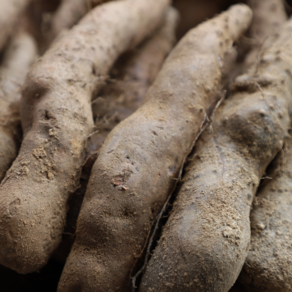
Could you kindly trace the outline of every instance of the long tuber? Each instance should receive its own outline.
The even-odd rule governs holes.
[[[81,168],[85,158],[86,147],[93,128],[93,122],[91,108],[91,99],[100,87],[109,70],[120,54],[134,47],[158,26],[169,3],[169,0],[126,0],[107,3],[92,10],[67,34],[54,43],[44,56],[35,62],[27,78],[23,92],[21,111],[21,119],[24,135],[19,155],[6,175],[0,187],[0,264],[15,270],[20,273],[29,273],[37,270],[45,264],[53,251],[59,244],[65,223],[67,201],[69,196],[76,188],[80,175]]]
[[[154,80],[159,71],[166,56],[173,47],[175,40],[175,33],[177,22],[177,17],[174,17],[172,9],[170,7],[164,21],[157,31],[143,42],[136,48],[121,56],[116,63],[111,71],[110,78],[106,83],[99,93],[97,98],[92,102],[93,114],[96,118],[95,124],[96,132],[91,136],[87,153],[86,163],[83,168],[80,183],[80,187],[71,197],[69,203],[70,208],[67,214],[67,221],[63,236],[62,243],[54,253],[54,257],[60,261],[64,262],[69,253],[74,240],[73,234],[75,233],[77,219],[85,193],[87,186],[89,177],[93,164],[98,156],[99,151],[107,136],[117,124],[132,114],[142,103],[147,90]]]
[[[50,42],[63,30],[69,29],[74,25],[87,13],[95,6],[102,3],[106,2],[108,0],[62,0],[57,10],[53,15],[51,20],[50,29],[48,33],[48,42]]]
[[[192,148],[206,115],[217,102],[224,54],[249,25],[251,14],[249,8],[243,5],[233,6],[229,11],[189,32],[172,51],[153,84],[147,93],[143,104],[135,113],[115,127],[108,136],[100,150],[98,159],[93,167],[88,186],[77,224],[76,239],[66,263],[58,288],[58,292],[81,291],[129,291],[131,284],[131,270],[135,271],[135,263],[142,254],[153,223],[168,195],[174,187],[187,156]]]
[[[35,41],[31,35],[24,31],[18,31],[10,42],[3,57],[4,60],[0,69],[0,182],[4,177],[6,172],[10,167],[18,152],[20,142],[18,137],[17,128],[20,123],[19,110],[19,104],[21,97],[21,88],[25,81],[26,76],[31,66],[37,55],[37,47]]]
[[[192,156],[193,160],[189,163],[176,197],[172,212],[163,230],[161,238],[148,265],[140,287],[140,292],[161,291],[180,291],[225,292],[229,290],[236,280],[247,256],[250,240],[250,221],[249,216],[252,202],[261,179],[268,165],[282,148],[290,127],[290,116],[292,112],[292,70],[292,20],[283,29],[281,34],[268,49],[264,50],[260,56],[259,62],[254,64],[250,72],[237,78],[230,95],[223,105],[218,110],[211,129],[203,134]]]
[[[20,15],[31,0],[0,0],[0,28],[1,26],[0,35],[0,50],[5,46],[7,42],[13,31],[14,30]]]

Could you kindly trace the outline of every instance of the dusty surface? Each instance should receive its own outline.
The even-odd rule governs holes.
[[[251,16],[250,11],[244,6],[232,7],[229,13],[221,15],[218,19],[202,25],[185,36],[168,57],[145,99],[145,103],[132,115],[114,128],[101,148],[99,156],[93,168],[85,197],[78,220],[76,239],[62,275],[58,290],[63,292],[78,289],[85,292],[94,290],[109,291],[130,291],[130,272],[143,251],[153,222],[177,179],[186,157],[190,151],[203,122],[206,113],[217,100],[220,83],[223,55],[231,47],[233,42],[248,26]]]
[[[292,144],[290,139],[288,139],[284,150],[280,157],[270,166],[277,174],[270,179],[269,178],[263,187],[261,187],[255,199],[251,213],[251,243],[248,255],[240,277],[241,282],[251,289],[249,291],[270,292],[274,291],[285,292],[292,291],[292,249],[291,245],[292,239],[292,198],[291,194],[292,188]]]
[[[50,27],[48,32],[48,36],[47,43],[48,44],[53,40],[54,40],[56,36],[64,30],[70,29],[74,25],[87,13],[93,8],[97,5],[101,4],[109,0],[62,0],[56,12],[52,16],[50,23]]]
[[[57,42],[35,63],[28,76],[23,93],[23,98],[21,106],[21,120],[24,133],[24,137],[19,155],[8,172],[1,185],[0,192],[0,263],[21,273],[36,271],[45,264],[53,251],[59,244],[65,223],[68,196],[75,190],[80,177],[80,171],[85,159],[85,154],[89,136],[93,129],[93,122],[91,108],[91,99],[101,85],[109,70],[120,54],[130,48],[134,47],[159,25],[168,4],[168,0],[162,0],[158,2],[154,0],[128,0],[109,3],[90,12],[67,34]]]
[[[159,243],[154,252],[142,281],[140,292],[158,291],[188,291],[221,292],[228,291],[236,280],[243,265],[248,252],[250,240],[250,224],[249,215],[253,199],[260,181],[268,165],[282,148],[290,126],[292,82],[291,66],[292,62],[291,48],[292,42],[291,34],[292,21],[283,30],[281,35],[268,50],[264,51],[258,64],[254,66],[248,74],[238,77],[233,87],[231,94],[218,111],[211,129],[203,135],[195,150],[193,158],[188,166],[177,196],[172,213],[164,229]]]
[[[8,39],[17,25],[17,23],[21,14],[27,5],[29,4],[30,0],[1,0],[0,3],[0,25],[1,29],[0,34],[0,50],[5,46],[8,40]]]
[[[174,17],[172,9],[169,10],[161,27],[138,47],[120,57],[111,71],[110,78],[97,96],[92,105],[95,122],[95,133],[91,136],[87,153],[86,162],[82,170],[80,188],[72,195],[69,203],[70,208],[67,214],[67,221],[61,245],[53,255],[64,263],[69,253],[75,237],[76,223],[87,186],[92,167],[98,156],[100,148],[108,135],[116,125],[129,116],[142,104],[144,96],[161,68],[166,56],[174,46],[175,38],[175,31],[177,23],[177,17]]]
[[[25,81],[26,76],[33,62],[37,56],[37,49],[36,44],[31,35],[23,31],[18,31],[15,35],[6,49],[6,52],[3,57],[4,60],[0,69],[0,181],[5,177],[6,172],[10,167],[18,152],[20,141],[19,132],[17,128],[20,124],[19,109],[19,104],[21,96],[21,89]]]

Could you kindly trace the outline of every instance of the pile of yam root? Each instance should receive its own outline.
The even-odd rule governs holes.
[[[7,292],[229,292],[292,292],[292,26],[291,9],[284,0],[248,0],[244,2],[222,0],[0,0],[0,292]]]

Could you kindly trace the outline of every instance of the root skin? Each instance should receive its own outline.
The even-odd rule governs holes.
[[[292,291],[292,253],[291,249],[292,235],[292,198],[291,194],[292,190],[292,144],[290,138],[286,142],[286,146],[280,157],[273,163],[272,168],[277,172],[276,176],[267,182],[259,191],[254,201],[253,208],[251,212],[251,242],[247,258],[239,279],[239,281],[248,287],[249,291],[268,292],[278,291],[281,292],[288,292]]]
[[[170,54],[152,86],[148,91],[144,103],[135,113],[115,127],[109,135],[100,150],[100,154],[93,168],[88,187],[78,220],[76,239],[64,269],[58,289],[59,292],[67,292],[77,290],[84,292],[95,291],[129,291],[131,283],[130,273],[137,260],[142,254],[153,223],[179,176],[183,164],[192,147],[206,114],[217,101],[220,84],[223,55],[247,27],[251,18],[250,10],[245,5],[239,5],[215,19],[201,25],[187,34]]]
[[[108,1],[106,0],[63,0],[60,5],[56,12],[53,16],[51,22],[51,26],[49,34],[49,38],[48,43],[54,39],[61,31],[69,29],[74,25],[87,13],[95,6],[103,3]]]
[[[287,17],[284,6],[284,2],[281,0],[267,0],[263,1],[259,0],[248,0],[248,3],[251,8],[253,12],[253,19],[250,30],[250,36],[253,42],[252,48],[245,61],[245,67],[248,68],[254,64],[254,62],[258,62],[259,54],[270,46],[278,35],[281,27],[287,19]]]
[[[17,128],[20,123],[19,110],[19,104],[21,97],[21,88],[25,81],[26,76],[33,62],[37,56],[37,47],[35,41],[32,36],[25,32],[18,32],[11,41],[9,45],[6,49],[6,51],[0,72],[0,182],[4,177],[6,172],[9,168],[17,155],[19,147],[19,140]]]
[[[203,134],[195,149],[193,161],[188,165],[171,214],[163,230],[162,236],[149,263],[140,288],[140,292],[161,291],[180,291],[225,292],[229,290],[236,280],[243,265],[249,249],[250,237],[250,224],[249,215],[253,199],[260,181],[268,165],[282,148],[290,126],[290,116],[292,112],[292,76],[291,72],[292,58],[291,50],[292,42],[292,21],[283,30],[281,35],[268,50],[263,53],[259,62],[252,69],[248,75],[238,77],[232,89],[231,94],[218,111],[210,131]]]
[[[5,46],[9,38],[16,26],[20,15],[27,5],[29,4],[30,0],[1,0],[0,3],[1,10],[0,11],[0,25],[1,29],[0,34],[0,50]]]
[[[27,273],[35,271],[42,267],[47,261],[60,242],[62,233],[65,223],[67,201],[70,193],[74,192],[79,181],[81,168],[85,160],[85,154],[89,137],[93,129],[93,122],[91,108],[91,98],[95,95],[116,59],[125,51],[136,46],[159,25],[166,9],[169,4],[168,0],[129,0],[113,2],[97,7],[89,13],[67,34],[54,43],[44,56],[35,62],[27,78],[23,93],[23,98],[21,108],[21,120],[24,133],[24,139],[18,156],[1,184],[0,193],[0,263],[20,273]]]
[[[120,57],[111,71],[110,79],[100,92],[97,99],[93,101],[93,113],[96,117],[95,126],[96,133],[91,136],[86,161],[82,171],[80,187],[72,196],[69,202],[70,209],[67,214],[67,221],[61,244],[54,254],[54,258],[64,263],[69,253],[75,238],[76,224],[87,186],[91,169],[99,154],[100,149],[108,135],[116,125],[129,116],[142,104],[144,96],[157,75],[167,55],[173,47],[175,42],[175,32],[178,19],[177,12],[170,8],[161,27],[138,47]]]
[[[272,175],[268,174],[266,176],[271,177],[263,180],[254,202],[250,217],[251,223],[251,244],[247,258],[239,279],[241,283],[251,291],[264,292],[270,292],[274,291],[285,292],[292,291],[292,255],[291,251],[292,229],[292,215],[291,183],[290,172],[292,160],[291,145],[291,139],[287,139],[285,143],[285,148],[268,169],[272,169],[276,174]],[[247,66],[251,61],[258,62],[261,51],[268,47],[281,31],[281,29],[287,18],[284,8],[284,2],[280,0],[271,0],[267,1],[255,0],[250,0],[250,4],[254,12],[254,17],[250,33],[255,41],[255,45],[252,51],[246,59]]]

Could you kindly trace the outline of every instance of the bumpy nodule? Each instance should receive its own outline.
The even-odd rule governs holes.
[[[93,128],[93,122],[91,108],[91,99],[118,56],[126,50],[135,46],[159,25],[170,0],[127,0],[114,2],[97,7],[88,14],[66,35],[53,44],[43,57],[36,61],[28,75],[24,89],[21,110],[21,120],[24,133],[24,137],[20,152],[2,183],[0,189],[0,263],[21,273],[26,273],[36,271],[45,264],[53,251],[60,243],[66,215],[66,206],[69,194],[74,191],[79,180],[81,167],[84,162],[88,138]]]
[[[282,34],[269,49],[263,52],[258,64],[254,65],[249,74],[238,77],[232,89],[231,94],[215,115],[215,120],[212,127],[213,131],[204,134],[196,147],[193,160],[188,166],[177,196],[172,212],[164,229],[160,240],[149,263],[140,288],[140,292],[161,291],[173,291],[228,292],[236,280],[247,256],[250,240],[250,210],[255,193],[266,168],[283,146],[284,139],[288,136],[292,106],[291,96],[292,92],[292,22],[283,29]]]
[[[147,92],[144,104],[132,115],[117,126],[109,135],[100,150],[99,156],[93,168],[77,225],[76,239],[64,269],[58,288],[58,292],[80,291],[84,292],[95,291],[129,291],[131,283],[130,274],[137,260],[143,252],[153,222],[174,186],[186,158],[189,153],[200,130],[205,115],[217,101],[220,85],[223,55],[248,26],[251,19],[251,12],[245,5],[231,7],[229,11],[189,32],[174,49],[167,59],[152,86]]]

